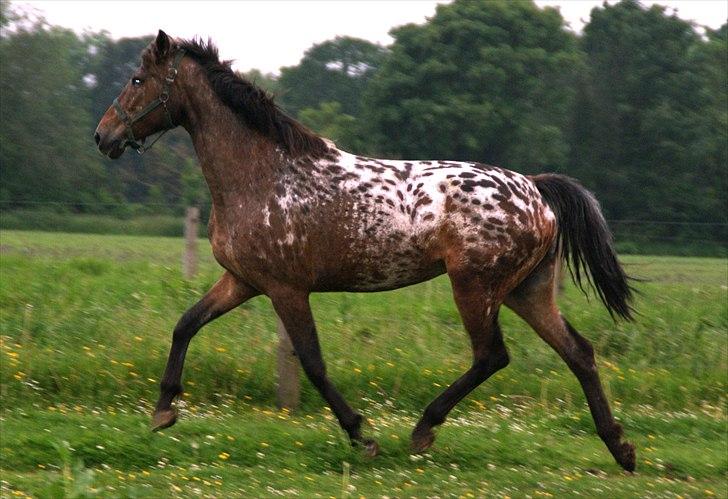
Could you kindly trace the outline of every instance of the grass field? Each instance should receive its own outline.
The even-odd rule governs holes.
[[[728,369],[728,267],[724,259],[625,256],[628,272],[648,280],[638,284],[637,323],[615,325],[601,305],[568,285],[561,301],[563,314],[596,346],[603,381],[615,411],[638,450],[638,473],[623,475],[596,435],[578,384],[562,362],[523,322],[504,309],[501,318],[512,364],[485,383],[454,410],[429,454],[417,459],[408,455],[409,433],[420,412],[432,398],[468,367],[471,353],[444,278],[394,292],[374,294],[321,294],[312,299],[330,376],[350,402],[369,419],[369,431],[379,440],[383,454],[370,461],[349,447],[335,421],[307,381],[303,381],[302,408],[293,415],[274,409],[275,318],[267,298],[257,298],[206,327],[194,340],[187,359],[182,417],[176,426],[154,435],[147,428],[175,321],[221,274],[203,240],[199,277],[187,282],[180,274],[182,243],[180,239],[4,231],[0,233],[0,394],[2,402],[0,444],[0,484],[2,496],[77,497],[92,495],[119,497],[281,497],[541,497],[573,495],[615,497],[728,496],[728,442],[725,393]]]

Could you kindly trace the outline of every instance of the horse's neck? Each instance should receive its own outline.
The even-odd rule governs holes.
[[[280,152],[271,141],[243,125],[233,112],[220,101],[206,82],[202,85],[193,86],[187,90],[186,118],[184,124],[191,137],[204,176],[210,191],[213,203],[218,208],[242,202],[250,202],[260,198],[274,186],[277,168],[276,162],[280,161]]]

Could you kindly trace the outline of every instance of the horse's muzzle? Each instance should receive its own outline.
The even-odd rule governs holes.
[[[121,138],[113,138],[113,134],[101,134],[97,128],[94,134],[94,140],[100,152],[111,159],[117,159],[122,155],[125,149],[126,145],[125,141]]]

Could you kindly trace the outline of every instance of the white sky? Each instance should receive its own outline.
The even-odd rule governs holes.
[[[96,31],[106,30],[115,38],[153,34],[161,27],[172,36],[188,38],[193,36],[212,37],[224,59],[235,59],[235,68],[243,71],[253,68],[276,73],[281,66],[295,65],[311,45],[342,35],[354,36],[387,45],[393,41],[388,32],[393,27],[412,22],[421,23],[434,14],[436,5],[448,0],[329,0],[208,1],[60,0],[14,0],[13,8],[38,10],[51,24],[65,26],[81,32],[85,29]],[[714,28],[720,27],[728,18],[728,0],[642,0],[645,5],[659,4],[668,6],[670,14],[674,8],[679,17]],[[588,20],[591,9],[603,5],[601,0],[535,0],[540,7],[557,6],[572,29],[579,32]]]

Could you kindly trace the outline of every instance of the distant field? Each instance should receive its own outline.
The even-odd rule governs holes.
[[[192,343],[185,371],[185,407],[179,424],[161,434],[150,435],[146,427],[176,320],[221,274],[202,240],[199,277],[186,282],[180,272],[183,245],[181,239],[0,231],[0,393],[2,400],[0,482],[4,492],[52,497],[97,491],[110,496],[289,496],[295,490],[301,497],[360,497],[557,496],[572,494],[616,496],[726,496],[728,443],[725,398],[728,367],[728,266],[725,259],[625,256],[628,271],[641,279],[636,307],[640,314],[635,324],[614,324],[596,298],[588,300],[569,284],[561,301],[563,313],[595,346],[605,387],[639,454],[637,476],[623,476],[597,438],[577,382],[557,356],[519,319],[505,309],[501,320],[512,363],[463,401],[443,427],[431,453],[416,461],[407,455],[408,434],[419,412],[441,390],[467,368],[471,354],[444,277],[400,291],[375,294],[321,294],[312,299],[330,375],[348,400],[368,417],[385,452],[371,462],[350,449],[316,393],[305,381],[302,408],[294,417],[274,410],[275,318],[267,298],[257,298],[205,328]]]

